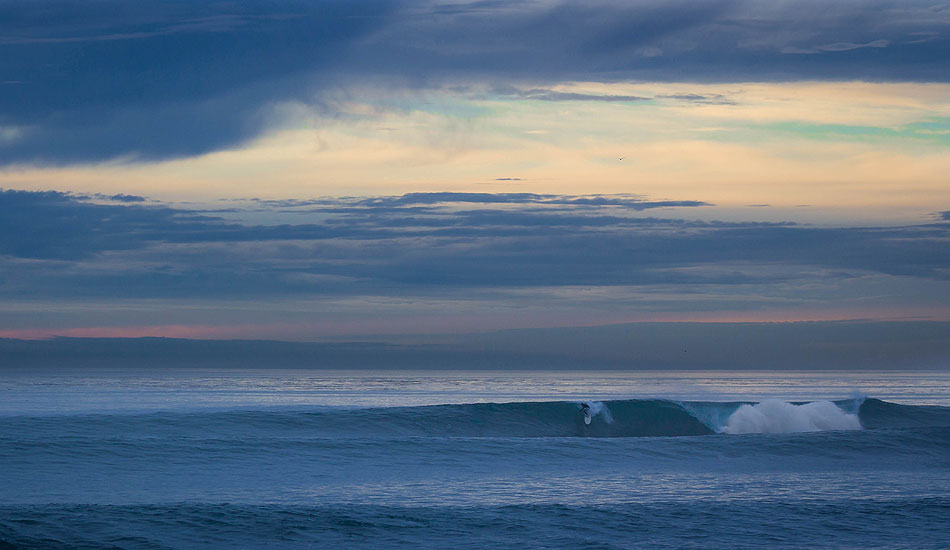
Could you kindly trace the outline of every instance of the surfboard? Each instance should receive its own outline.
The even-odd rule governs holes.
[[[589,411],[585,411],[584,420],[585,425],[590,425],[591,421],[591,417]]]

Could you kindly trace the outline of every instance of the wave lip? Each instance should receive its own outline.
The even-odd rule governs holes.
[[[728,417],[725,424],[719,431],[729,434],[768,433],[786,433],[840,430],[859,430],[863,428],[857,414],[847,412],[831,401],[818,401],[799,404],[795,404],[773,399],[754,404],[743,404]]]

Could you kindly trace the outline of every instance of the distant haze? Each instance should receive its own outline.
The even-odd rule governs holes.
[[[560,369],[583,370],[606,369],[754,369],[926,369],[950,367],[950,322],[850,322],[760,323],[639,323],[582,328],[513,330],[452,336],[397,337],[371,342],[292,342],[237,340],[196,340],[161,338],[112,339],[68,338],[26,341],[10,339],[0,340],[0,370],[51,368],[108,368],[135,369],[214,367],[219,368],[414,369]]]

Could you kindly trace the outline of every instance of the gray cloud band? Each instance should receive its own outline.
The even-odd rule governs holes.
[[[190,298],[307,295],[399,294],[462,287],[504,289],[587,285],[594,287],[624,286],[697,288],[712,285],[738,289],[743,285],[840,281],[874,275],[943,281],[950,279],[950,226],[945,221],[906,227],[818,228],[786,223],[708,222],[642,215],[645,209],[670,212],[703,207],[703,201],[654,202],[627,196],[584,197],[522,194],[417,194],[392,197],[251,202],[221,211],[199,211],[148,202],[122,194],[110,197],[81,197],[59,192],[0,191],[0,261],[3,265],[0,295],[9,298],[79,296]],[[281,223],[255,225],[239,220],[249,214],[272,213]]]

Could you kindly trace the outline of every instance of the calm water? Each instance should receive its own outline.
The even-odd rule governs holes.
[[[739,373],[521,373],[264,371],[68,372],[29,373],[0,371],[0,548],[488,548],[642,548],[948,548],[950,537],[950,372]]]

